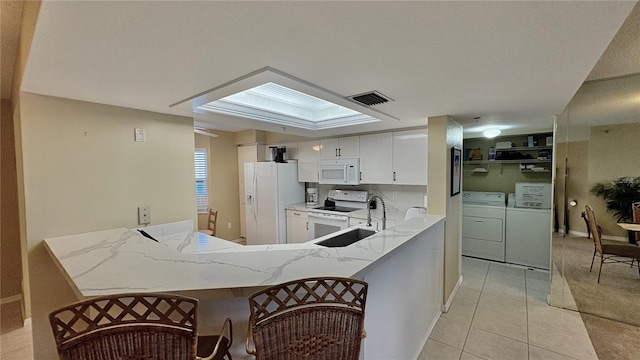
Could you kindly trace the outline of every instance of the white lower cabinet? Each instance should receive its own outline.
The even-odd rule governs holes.
[[[309,232],[308,231],[308,216],[307,212],[303,211],[293,210],[287,210],[287,243],[302,243],[308,241]]]

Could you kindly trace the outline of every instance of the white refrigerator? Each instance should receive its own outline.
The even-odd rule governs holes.
[[[245,190],[246,240],[247,245],[269,244],[286,244],[286,207],[293,204],[304,203],[304,184],[297,181],[297,163],[256,162],[244,163]]]

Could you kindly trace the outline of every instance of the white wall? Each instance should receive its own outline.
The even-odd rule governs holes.
[[[49,312],[76,299],[68,284],[45,250],[41,240],[51,237],[118,227],[137,227],[137,207],[150,206],[152,224],[183,220],[196,220],[193,152],[194,148],[193,123],[191,118],[167,115],[26,93],[22,93],[20,101],[21,111],[20,127],[21,135],[25,222],[28,257],[35,359],[55,359],[55,347],[47,316]],[[145,128],[146,142],[134,142],[134,128]],[[127,276],[123,273],[106,276]]]

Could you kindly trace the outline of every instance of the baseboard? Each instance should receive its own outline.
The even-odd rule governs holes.
[[[602,235],[602,239],[618,241],[624,242],[628,242],[629,241],[628,237],[615,236],[607,235]],[[587,233],[580,232],[578,231],[571,230],[570,229],[569,234],[584,237],[588,237]]]
[[[17,295],[10,296],[5,298],[1,298],[0,301],[0,305],[2,305],[13,302],[17,301],[21,301],[22,297],[21,294],[17,294]]]
[[[448,312],[453,300],[456,296],[457,292],[461,285],[463,281],[463,276],[461,275],[448,300],[445,304],[442,305],[442,312]]]

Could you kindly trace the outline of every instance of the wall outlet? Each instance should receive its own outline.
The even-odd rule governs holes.
[[[229,221],[227,225],[228,229],[231,229],[232,227],[232,223],[230,222]]]
[[[145,225],[151,223],[150,211],[150,207],[139,207],[138,210],[138,223],[142,225]]]

